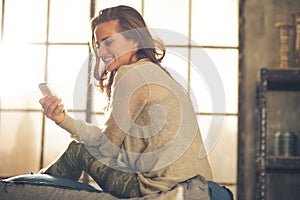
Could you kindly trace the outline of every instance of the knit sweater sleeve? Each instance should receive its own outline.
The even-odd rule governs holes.
[[[58,125],[70,133],[72,138],[76,139],[78,141],[86,143],[86,144],[94,146],[95,145],[99,145],[100,141],[101,141],[102,129],[92,124],[87,123],[84,121],[79,119],[75,119],[73,118],[66,112],[64,121]]]
[[[71,117],[66,113],[65,118],[63,122],[59,124],[60,127],[68,131],[72,135],[70,136],[80,142],[84,143],[86,147],[98,147],[99,151],[97,155],[101,155],[107,158],[116,158],[120,152],[120,148],[119,148],[121,144],[118,144],[119,141],[122,141],[122,134],[118,133],[118,130],[113,121],[110,117],[106,122],[104,127],[102,128],[92,124],[87,123],[83,120],[75,119]],[[112,137],[111,133],[115,134],[115,137]]]

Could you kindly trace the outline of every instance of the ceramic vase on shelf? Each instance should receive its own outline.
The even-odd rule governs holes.
[[[280,44],[280,64],[279,68],[284,68],[282,69],[289,68],[290,62],[290,51],[289,46],[290,34],[290,30],[293,26],[291,23],[287,22],[277,22],[275,25],[275,27],[279,30]]]
[[[295,51],[296,49],[295,56],[295,63],[297,67],[300,67],[300,12],[297,13],[296,12],[294,16],[295,18],[296,33],[295,46]]]
[[[274,136],[274,155],[277,156],[284,156],[286,157],[295,156],[297,151],[297,139],[296,134],[292,133],[294,132],[282,131],[277,131]]]

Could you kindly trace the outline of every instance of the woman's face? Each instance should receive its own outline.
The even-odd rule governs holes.
[[[135,63],[137,60],[136,51],[137,53],[138,43],[133,40],[129,40],[119,33],[119,24],[118,20],[113,20],[99,24],[95,27],[94,34],[95,42],[97,50],[97,53],[105,64],[108,71],[112,71],[118,69],[120,66]]]

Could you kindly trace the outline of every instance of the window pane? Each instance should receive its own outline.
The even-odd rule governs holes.
[[[0,177],[6,177],[21,174],[33,172],[37,172],[39,168],[40,158],[41,136],[42,113],[18,112],[1,112],[0,131],[0,161]]]
[[[66,108],[71,109],[85,109],[86,107],[87,78],[87,72],[88,47],[87,45],[78,45],[70,46],[50,45],[49,48],[48,81],[56,92],[57,95],[62,99],[64,104]]]
[[[93,107],[92,105],[93,112],[104,112],[104,111],[108,104],[108,101],[105,93],[101,93],[97,87],[95,86],[93,86]]]
[[[11,0],[5,1],[4,34],[4,41],[8,41],[33,42],[45,42],[46,38],[46,28],[47,4],[47,0]]]
[[[95,14],[97,15],[99,11],[105,8],[121,5],[126,5],[130,6],[134,8],[139,12],[141,13],[141,0],[98,0],[96,1],[96,5]]]
[[[88,1],[76,0],[51,0],[50,11],[50,16],[49,39],[50,42],[88,42],[90,38],[90,28],[89,24],[90,18],[90,10]]]
[[[0,95],[2,98],[2,107],[7,108],[40,108],[38,101],[41,96],[41,94],[38,88],[38,84],[43,81],[44,77],[45,55],[45,46],[37,45],[25,45],[7,44],[5,45],[1,45],[0,53],[1,57],[0,64]]]
[[[209,57],[201,57],[203,54],[203,49],[199,48],[193,48],[191,52],[191,57],[193,62],[200,63],[200,72],[204,72],[208,74],[208,76],[204,74],[194,73],[191,69],[191,84],[197,100],[196,111],[199,112],[225,112],[218,109],[223,103],[221,99],[215,99],[214,96],[221,94],[222,90],[225,92],[225,104],[227,113],[237,113],[238,89],[238,51],[233,49],[205,49],[205,54]],[[220,87],[216,87],[216,83],[220,83]],[[213,70],[216,70],[216,74],[213,73]],[[220,79],[215,78],[220,76]],[[216,109],[218,110],[212,110],[212,108]],[[211,59],[211,63],[208,59]],[[209,80],[211,81],[209,86]]]
[[[225,91],[226,103],[226,112],[235,114],[237,113],[238,91],[238,50],[232,49],[206,49],[207,54],[208,54],[213,61],[221,77]]]
[[[188,49],[186,48],[167,48],[165,57],[162,62],[162,66],[166,68],[167,71],[171,74],[174,79],[178,82],[186,89],[188,88]]]
[[[190,93],[194,108],[196,112],[212,113],[213,112],[224,112],[224,110],[217,110],[219,104],[215,103],[220,99],[215,97],[215,96],[219,90],[223,91],[221,80],[216,79],[218,72],[211,59],[207,54],[202,48],[191,49],[191,53],[190,84]]]
[[[185,40],[180,40],[176,39],[176,34],[174,34],[174,38],[170,39],[170,35],[163,36],[162,34],[158,34],[163,41],[168,41],[167,45],[188,44],[188,11],[189,11],[188,6],[189,1],[175,0],[163,0],[165,1],[157,0],[145,1],[145,10],[144,12],[145,20],[148,26],[154,29],[157,28],[170,30],[175,32],[181,35],[186,36]]]
[[[202,115],[198,117],[198,121],[200,128],[203,140],[205,144],[207,151],[213,174],[213,178],[216,182],[229,183],[235,183],[237,176],[237,158],[236,154],[237,150],[237,116],[216,116]],[[222,165],[223,169],[220,171],[220,161],[222,161]],[[215,130],[213,129],[217,126],[222,128],[221,129]],[[213,137],[209,138],[207,136],[213,133]],[[228,173],[224,173],[225,170]]]
[[[196,42],[199,45],[205,45],[228,46],[238,46],[238,0],[219,0],[217,3],[218,5],[216,6],[216,1],[198,0],[192,0],[192,40]]]

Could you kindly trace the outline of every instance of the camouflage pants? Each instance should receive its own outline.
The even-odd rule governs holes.
[[[137,174],[123,171],[117,170],[106,165],[101,162],[92,155],[85,147],[82,143],[78,143],[74,141],[70,143],[68,148],[61,156],[58,160],[46,168],[40,171],[42,173],[49,174],[49,175],[67,178],[75,180],[79,179],[83,170],[90,175],[104,191],[110,192],[112,194],[119,197],[138,197],[142,196],[139,188],[139,184],[137,178]]]

